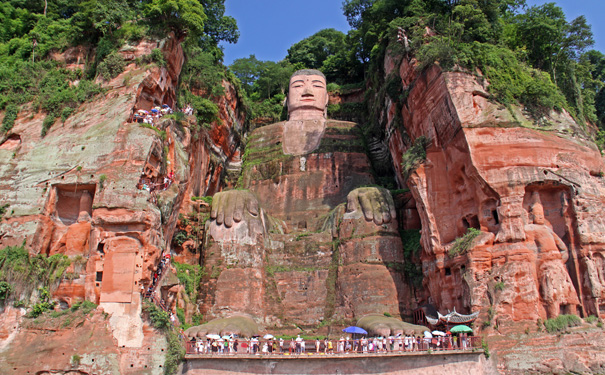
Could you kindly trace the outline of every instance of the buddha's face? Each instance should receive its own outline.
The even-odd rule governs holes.
[[[291,112],[299,109],[318,110],[322,112],[324,111],[328,103],[328,97],[325,78],[318,75],[299,75],[291,77],[290,82],[288,98],[288,111]]]
[[[533,222],[535,224],[540,225],[544,225],[545,223],[545,219],[543,207],[541,204],[537,203],[532,206],[531,211]]]

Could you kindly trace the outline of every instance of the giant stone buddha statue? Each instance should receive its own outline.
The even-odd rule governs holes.
[[[290,78],[288,100],[288,120],[256,129],[249,135],[243,162],[241,184],[245,190],[233,190],[217,193],[213,199],[207,244],[203,258],[208,275],[202,287],[203,302],[199,307],[206,316],[221,318],[243,314],[265,324],[315,324],[322,320],[339,317],[353,319],[369,313],[383,313],[400,314],[410,298],[401,273],[403,254],[401,240],[398,234],[394,203],[388,189],[367,186],[374,183],[370,164],[356,123],[325,119],[328,99],[325,76],[317,70],[299,70]]]

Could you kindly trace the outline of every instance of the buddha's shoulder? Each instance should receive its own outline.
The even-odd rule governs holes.
[[[326,123],[326,128],[344,128],[342,129],[350,128],[354,128],[358,127],[358,124],[354,122],[337,120],[327,120]]]
[[[247,141],[248,146],[251,146],[257,148],[263,148],[275,145],[281,144],[283,135],[284,121],[260,127],[253,130],[248,136]]]
[[[252,131],[249,136],[249,139],[262,138],[281,138],[283,131],[283,129],[285,122],[281,122],[275,123],[257,128]]]

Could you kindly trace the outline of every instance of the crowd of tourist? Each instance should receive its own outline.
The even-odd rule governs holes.
[[[165,115],[174,113],[173,112],[172,108],[166,104],[163,104],[161,107],[157,106],[153,108],[149,111],[144,109],[140,109],[135,111],[133,109],[132,122],[143,123],[154,125],[159,119]]]
[[[155,295],[155,291],[159,281],[161,277],[164,272],[168,267],[171,257],[169,252],[162,256],[157,268],[152,277],[152,280],[144,294],[145,298],[152,300],[157,305],[164,310],[167,311],[167,308],[163,300]]]
[[[314,354],[369,354],[405,352],[455,350],[467,350],[481,346],[478,338],[464,333],[457,336],[449,336],[429,338],[418,336],[381,337],[352,339],[348,337],[342,337],[337,340],[328,339],[304,340],[299,336],[295,339],[286,340],[279,338],[260,339],[256,337],[249,339],[238,338],[232,335],[228,336],[209,335],[205,338],[193,338],[186,344],[187,354],[247,354],[258,355],[262,354],[289,355]]]
[[[168,189],[174,181],[174,172],[170,171],[167,175],[163,177],[159,177],[159,179],[155,179],[150,178],[143,174],[137,184],[137,188],[140,190],[146,190],[150,193],[157,191],[162,191]]]

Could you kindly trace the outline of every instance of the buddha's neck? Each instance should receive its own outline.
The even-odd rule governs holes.
[[[320,111],[313,109],[308,110],[303,109],[299,110],[290,112],[289,117],[289,121],[308,120],[323,120],[325,119],[323,111]]]

